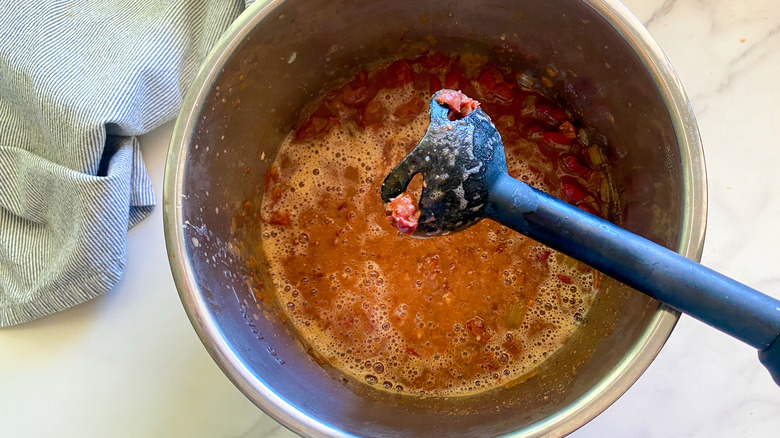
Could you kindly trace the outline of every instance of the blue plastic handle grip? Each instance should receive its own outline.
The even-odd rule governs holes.
[[[659,245],[535,189],[503,173],[495,179],[490,191],[489,217],[559,251],[587,264],[625,284],[700,320],[760,350],[759,358],[780,386],[780,301],[714,271]]]

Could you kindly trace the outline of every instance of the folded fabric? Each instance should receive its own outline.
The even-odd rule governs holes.
[[[136,0],[6,1],[0,19],[0,327],[22,323],[73,306],[106,292],[119,281],[125,264],[126,231],[149,214],[156,201],[136,137],[176,117],[186,88],[206,54],[224,31],[246,6],[243,0]]]

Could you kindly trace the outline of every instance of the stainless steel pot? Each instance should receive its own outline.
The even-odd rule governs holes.
[[[211,52],[188,93],[174,131],[167,164],[164,194],[165,232],[172,270],[184,306],[203,343],[224,372],[256,405],[289,428],[303,435],[322,436],[374,435],[383,436],[419,435],[423,436],[562,435],[575,430],[609,406],[641,375],[667,339],[679,316],[675,311],[608,279],[581,328],[557,354],[543,364],[536,376],[516,386],[475,396],[449,399],[421,399],[385,393],[349,384],[318,365],[303,349],[293,333],[277,318],[269,299],[258,302],[248,284],[247,254],[254,254],[262,265],[259,234],[238,240],[233,216],[245,200],[262,194],[262,176],[305,104],[357,68],[375,60],[416,53],[427,46],[450,53],[476,49],[500,62],[541,74],[551,65],[560,73],[552,90],[601,136],[592,138],[609,157],[618,191],[621,225],[698,260],[703,245],[706,211],[706,181],[703,155],[694,116],[672,67],[640,23],[615,1],[557,0],[411,1],[403,0],[257,1],[236,21]]]

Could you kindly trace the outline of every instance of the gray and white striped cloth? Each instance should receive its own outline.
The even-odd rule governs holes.
[[[26,322],[89,300],[112,288],[119,281],[125,264],[126,231],[147,216],[155,204],[154,195],[135,136],[143,134],[175,117],[186,89],[208,51],[223,32],[247,5],[241,0],[0,0],[0,143],[0,327]]]

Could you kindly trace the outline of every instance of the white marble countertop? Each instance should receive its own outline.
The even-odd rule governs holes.
[[[175,437],[288,437],[293,435],[257,409],[224,376],[201,345],[182,308],[170,274],[163,238],[162,211],[158,206],[152,215],[129,232],[127,271],[118,287],[92,302],[25,325],[0,330],[0,437]],[[780,299],[780,188],[777,174],[780,170],[780,16],[777,0],[626,0],[627,7],[649,28],[677,69],[697,116],[706,153],[709,185],[709,220],[703,263]],[[608,410],[572,435],[576,437],[780,437],[780,390],[761,366],[754,350],[684,315],[662,352],[638,382]],[[173,124],[168,124],[141,138],[144,157],[160,203],[165,155]]]

